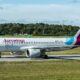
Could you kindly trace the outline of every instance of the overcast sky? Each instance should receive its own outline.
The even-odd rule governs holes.
[[[57,24],[57,23],[60,24],[67,24],[76,25],[80,25],[80,0],[0,0],[0,23],[2,23],[9,22],[7,23],[14,22],[12,23],[17,22],[15,23],[19,22],[26,23],[43,22]]]

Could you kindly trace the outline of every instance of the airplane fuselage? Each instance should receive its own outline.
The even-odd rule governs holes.
[[[70,49],[75,48],[80,46],[80,30],[79,30],[74,37],[66,38],[0,38],[0,52],[5,51],[16,52],[17,55],[19,52],[25,52],[27,57],[34,58],[38,57],[42,57],[47,58],[46,53],[45,55],[45,51],[52,51],[56,50],[57,51]]]
[[[68,39],[70,38],[66,39],[68,38],[1,38],[0,41],[0,51],[20,51],[24,48],[26,47],[26,50],[28,48],[41,49],[45,49],[58,50],[64,50],[74,47],[74,43],[73,45],[72,42]],[[70,39],[72,39],[71,37]]]

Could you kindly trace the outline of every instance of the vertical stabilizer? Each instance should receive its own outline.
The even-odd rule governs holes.
[[[79,45],[80,45],[80,31],[79,29],[75,36],[76,40],[76,43],[74,44]]]

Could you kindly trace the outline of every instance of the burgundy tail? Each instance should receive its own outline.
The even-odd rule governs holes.
[[[76,34],[75,36],[76,40],[75,46],[76,45],[80,45],[80,29]]]

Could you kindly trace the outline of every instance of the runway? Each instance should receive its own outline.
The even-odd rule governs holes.
[[[80,60],[80,55],[48,55],[48,59],[38,58],[27,58],[24,56],[15,57],[12,55],[2,55],[0,59],[0,62],[20,62],[33,61],[48,61],[53,60],[51,61],[60,60]]]

